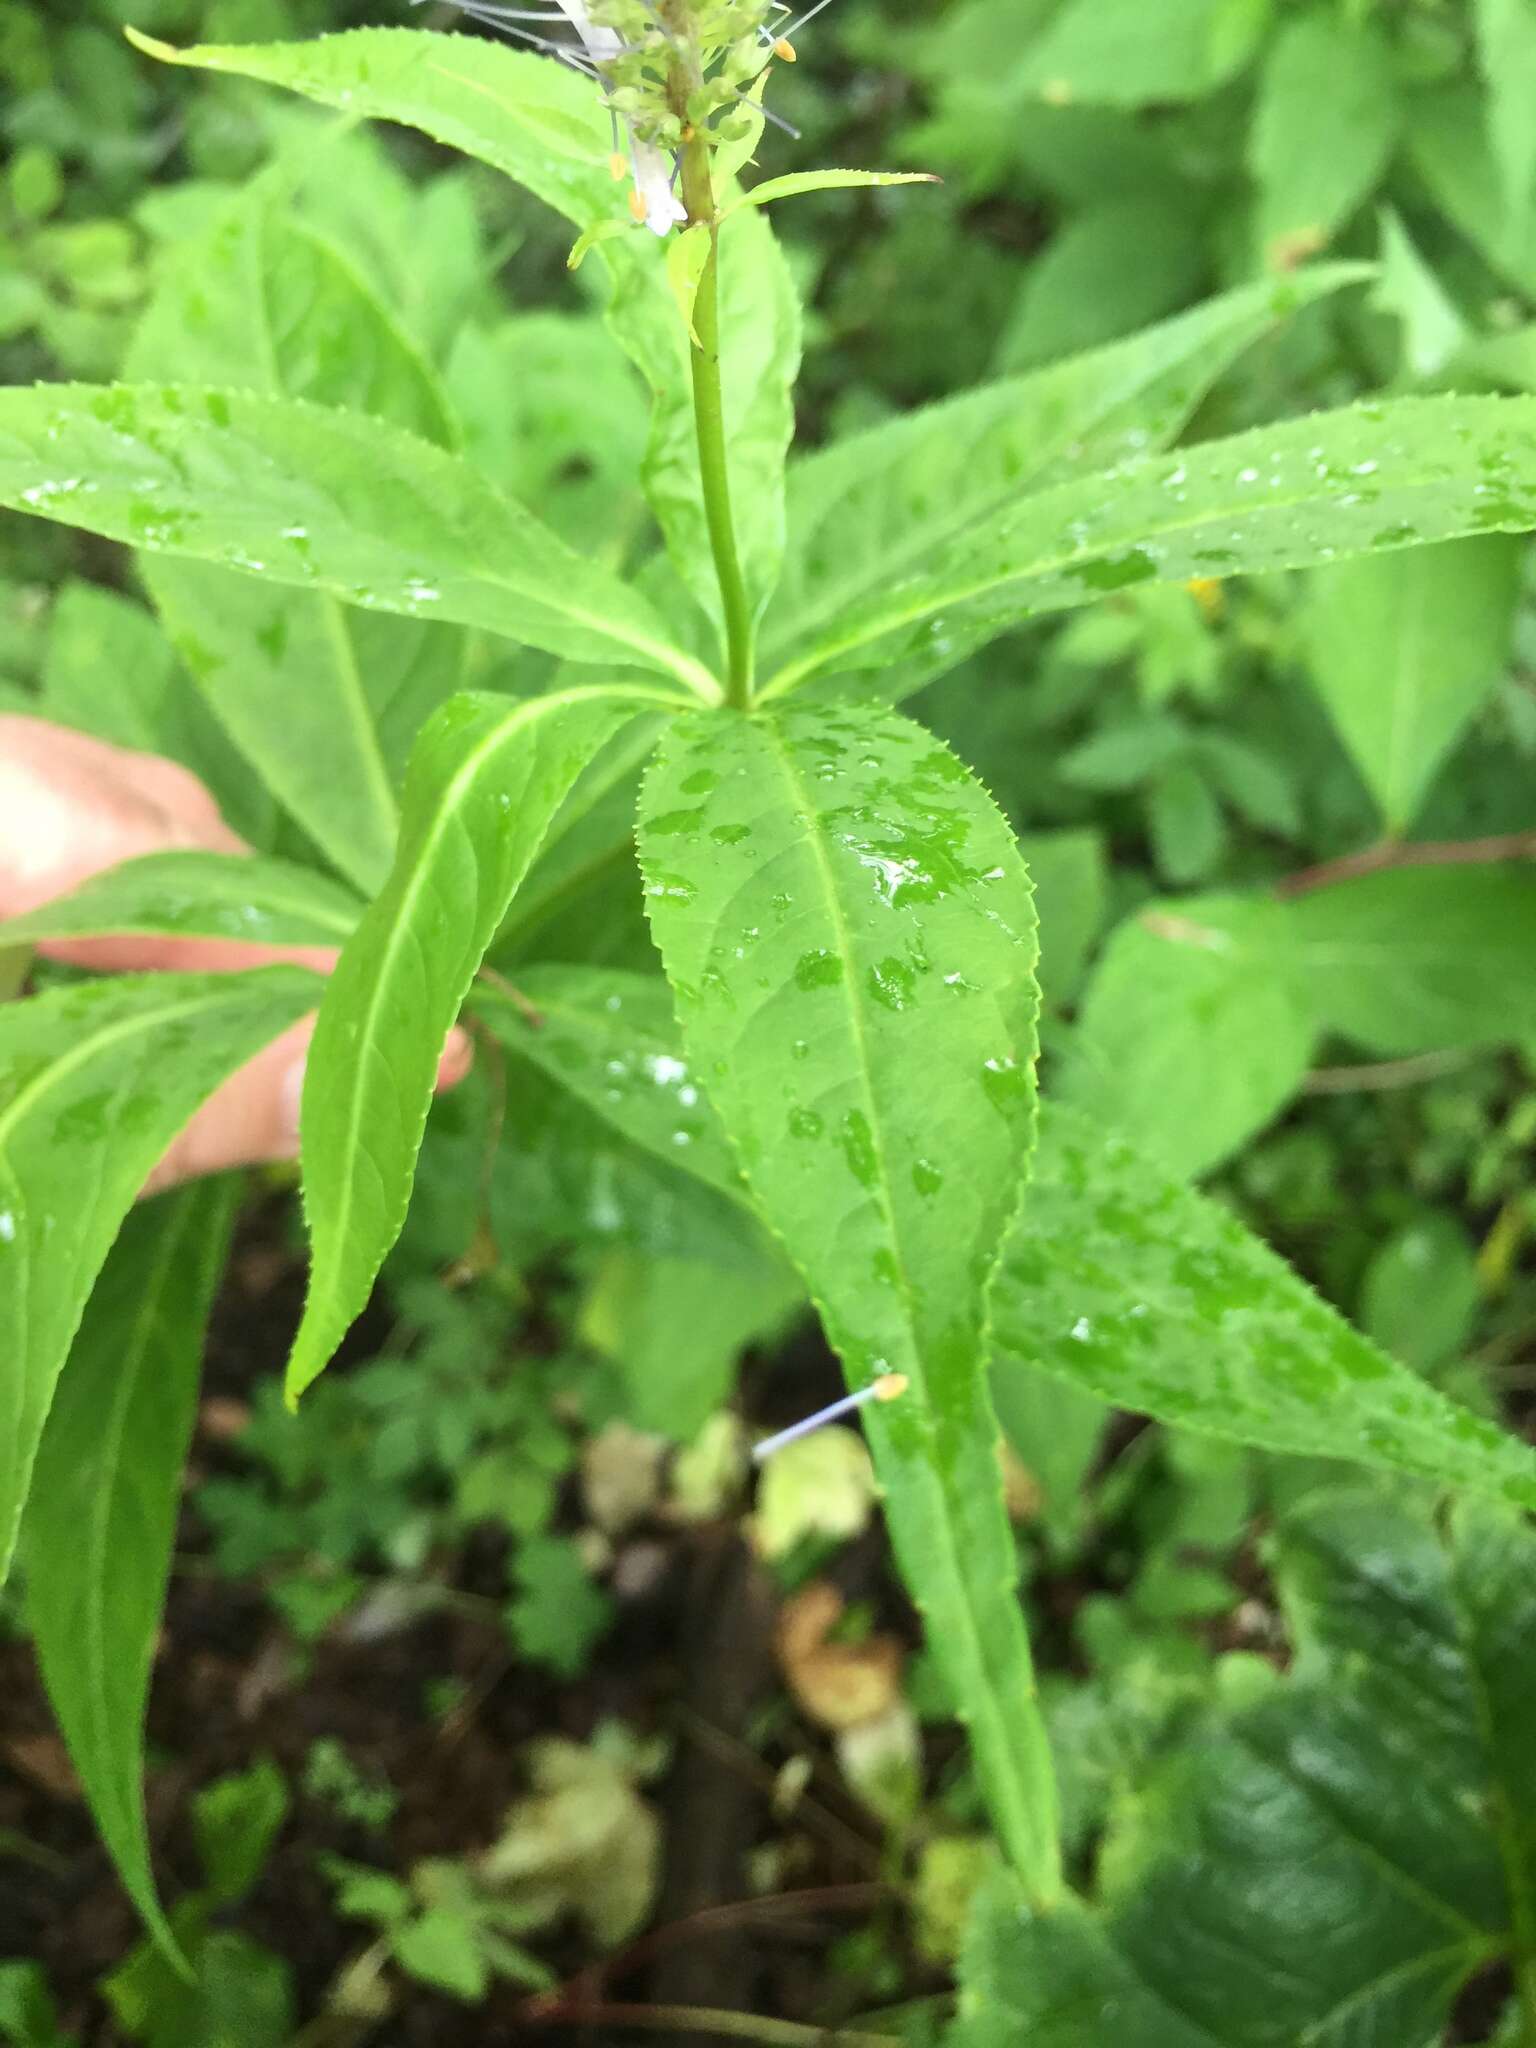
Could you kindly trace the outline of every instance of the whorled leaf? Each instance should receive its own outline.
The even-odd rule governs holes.
[[[1146,453],[1175,439],[1217,376],[1280,319],[1369,275],[1363,265],[1333,264],[1302,271],[1288,280],[1243,287],[1128,339],[987,385],[837,442],[791,466],[788,495],[790,538],[782,585],[764,625],[764,655],[772,660],[887,589],[894,576],[919,574],[936,555],[1022,497]],[[904,686],[916,687],[928,665],[919,661]]]
[[[175,49],[136,35],[138,45],[163,60],[266,81],[340,110],[412,126],[516,179],[581,229],[583,244],[599,246],[615,283],[608,316],[617,339],[644,376],[655,397],[646,484],[674,560],[708,613],[717,611],[693,441],[686,332],[670,293],[662,249],[634,225],[609,169],[612,137],[598,91],[588,81],[549,59],[479,39],[403,29],[359,29],[304,42]],[[722,381],[731,448],[730,471],[745,572],[755,604],[766,601],[784,544],[783,464],[793,424],[790,395],[801,352],[799,301],[768,225],[753,212],[732,223],[721,239]]]
[[[49,1697],[102,1836],[138,1911],[159,1940],[172,1943],[156,1897],[143,1805],[144,1719],[180,1500],[182,1467],[195,1416],[205,1323],[228,1242],[238,1183],[228,1180],[175,1191],[131,1213],[89,1301],[43,1433],[22,1527],[28,1619]]]
[[[1480,533],[1525,531],[1536,525],[1536,399],[1524,397],[1399,399],[1315,415],[1164,455],[1127,461],[1102,475],[1028,493],[938,546],[836,617],[792,623],[779,670],[761,694],[780,697],[815,678],[899,663],[953,663],[978,644],[1023,621],[1155,580],[1180,582],[1311,566]]]
[[[91,877],[78,888],[29,913],[0,923],[0,946],[100,936],[201,937],[264,945],[332,947],[343,944],[362,913],[362,902],[342,886],[316,871],[277,859],[185,850],[146,855]]]
[[[996,1373],[1037,1366],[1117,1405],[1170,1424],[1284,1453],[1342,1459],[1490,1494],[1536,1508],[1536,1450],[1461,1407],[1360,1335],[1227,1211],[1146,1162],[1122,1139],[1083,1114],[1053,1104],[1045,1114],[1027,1202],[997,1265],[990,1301]]]
[[[648,905],[688,1048],[732,1141],[758,1208],[801,1271],[855,1388],[886,1372],[908,1376],[906,1395],[866,1413],[896,1551],[968,1724],[983,1785],[1004,1845],[1039,1898],[1057,1886],[1052,1776],[1031,1704],[1033,1682],[997,1465],[999,1434],[985,1384],[984,1284],[1026,1173],[1034,1118],[1035,922],[1027,878],[1006,824],[957,760],[930,736],[890,711],[804,706],[771,716],[694,718],[673,726],[642,792],[640,842]]]
[[[379,1268],[402,1227],[442,1046],[489,946],[556,813],[587,764],[629,718],[656,703],[654,693],[617,687],[522,700],[468,693],[447,703],[424,728],[407,777],[401,842],[392,875],[345,947],[326,993],[306,1069],[301,1121],[304,1203],[312,1245],[312,1268],[304,1318],[288,1365],[287,1388],[292,1400],[317,1376],[365,1302]]]
[[[0,1008],[0,1572],[8,1566],[43,1424],[90,1290],[133,1198],[178,1132],[219,1084],[315,1004],[321,982],[299,967],[272,967],[248,974],[126,977],[53,990]]]
[[[674,647],[644,598],[597,564],[581,559],[537,520],[456,457],[374,420],[297,401],[177,386],[52,386],[0,391],[0,502],[160,553],[211,562],[275,582],[327,593],[366,609],[456,621],[573,658],[660,672],[698,696],[717,697],[717,684],[696,660]]]

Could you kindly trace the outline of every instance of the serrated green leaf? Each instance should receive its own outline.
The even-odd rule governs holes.
[[[93,876],[73,892],[16,919],[0,922],[0,947],[82,937],[133,935],[213,938],[272,946],[338,946],[346,940],[363,911],[362,901],[326,876],[285,861],[187,850],[146,855]]]
[[[426,612],[578,659],[656,670],[708,698],[719,690],[700,663],[669,644],[665,629],[641,596],[595,563],[584,561],[464,462],[381,422],[302,402],[177,387],[52,385],[0,392],[0,503],[72,523],[150,551],[217,563],[281,584],[330,593],[353,605],[417,618]]]
[[[1167,455],[1127,462],[1104,476],[1033,493],[953,537],[879,593],[788,643],[786,663],[760,694],[774,698],[820,675],[899,662],[952,664],[980,643],[1027,618],[1075,606],[1145,582],[1207,579],[1307,566],[1477,533],[1525,531],[1536,525],[1536,401],[1531,398],[1443,398],[1369,404],[1289,422]]]
[[[1536,1506],[1536,1451],[1455,1404],[1361,1337],[1232,1216],[1147,1162],[1123,1139],[1076,1111],[1052,1104],[1047,1110],[1028,1199],[1004,1249],[990,1299],[997,1373],[1006,1373],[1013,1361],[1041,1367],[1113,1403],[1182,1427],[1282,1452],[1343,1459],[1488,1492],[1525,1506]]]
[[[1355,562],[1318,573],[1302,618],[1312,679],[1393,836],[1404,832],[1450,749],[1499,680],[1510,654],[1523,550],[1518,542],[1501,534]]]
[[[5,1424],[0,1430],[0,1572],[8,1565],[44,1422],[91,1287],[136,1194],[178,1131],[223,1080],[314,1005],[320,983],[302,969],[279,967],[244,975],[130,977],[63,988],[0,1009],[0,1355]]]
[[[371,891],[387,872],[398,824],[392,727],[405,722],[407,744],[426,715],[456,687],[463,654],[461,631],[423,619],[380,623],[324,593],[265,589],[231,570],[149,559],[144,574],[159,611],[213,713],[257,773],[341,873]],[[153,380],[173,367],[181,381],[324,404],[387,420],[443,447],[457,448],[460,433],[432,369],[372,289],[333,245],[301,223],[270,175],[216,214],[206,231],[178,247],[164,268],[128,355],[126,376]]]
[[[655,700],[646,691],[617,689],[566,692],[523,701],[472,693],[453,699],[425,727],[407,778],[401,843],[390,879],[347,944],[328,987],[307,1064],[301,1123],[305,1210],[312,1243],[312,1269],[304,1317],[288,1364],[287,1387],[291,1401],[317,1376],[366,1300],[379,1268],[402,1227],[443,1041],[556,811],[589,761],[629,717]]]
[[[687,1043],[734,1144],[759,1208],[803,1273],[854,1388],[887,1371],[909,1376],[908,1393],[867,1413],[896,1551],[968,1722],[981,1776],[1005,1847],[1043,1897],[1056,1886],[1051,1773],[1030,1707],[1031,1667],[1015,1590],[1016,1560],[1000,1497],[996,1426],[983,1373],[982,1286],[1025,1174],[1033,1122],[1035,923],[1027,880],[1008,827],[960,764],[935,739],[892,712],[802,705],[772,716],[695,718],[672,726],[642,793],[640,839],[648,905]]]
[[[147,54],[164,62],[267,82],[350,114],[415,126],[448,146],[491,163],[581,226],[624,210],[622,190],[616,190],[607,168],[612,138],[597,94],[585,80],[558,64],[490,42],[411,29],[367,28],[291,43],[204,45],[182,50],[129,30],[130,40]]]
[[[49,1698],[96,1821],[130,1897],[156,1939],[175,1948],[156,1896],[141,1791],[149,1677],[169,1574],[185,1456],[195,1416],[205,1325],[228,1242],[237,1183],[230,1181],[178,1191],[131,1213],[90,1298],[43,1432],[22,1527],[28,1618]]]
[[[995,517],[1024,492],[1043,489],[1173,440],[1220,371],[1285,314],[1364,277],[1359,266],[1333,265],[1302,273],[1282,285],[1247,286],[1124,342],[976,390],[835,444],[791,468],[789,484],[789,544],[782,585],[764,625],[764,652],[776,658],[807,632],[830,630],[839,616],[887,588],[894,577],[914,576],[963,534]]]

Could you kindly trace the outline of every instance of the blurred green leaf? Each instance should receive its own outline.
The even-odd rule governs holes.
[[[1377,804],[1389,833],[1400,835],[1411,823],[1432,780],[1464,729],[1491,693],[1510,657],[1524,547],[1501,534],[1353,562],[1315,573],[1302,623],[1312,679]]]
[[[181,1494],[182,1466],[195,1418],[204,1330],[233,1221],[233,1185],[227,1182],[177,1192],[130,1214],[94,1288],[43,1432],[22,1527],[28,1617],[48,1694],[99,1828],[141,1917],[158,1940],[171,1942],[156,1896],[143,1805],[144,1721]]]

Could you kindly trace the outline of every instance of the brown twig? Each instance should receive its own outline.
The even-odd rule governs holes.
[[[891,2035],[825,2028],[724,2009],[697,2007],[605,2003],[570,2007],[560,2004],[526,2013],[526,2025],[596,2025],[666,2032],[711,2034],[761,2044],[761,2048],[891,2048]]]
[[[476,977],[497,992],[518,1014],[531,1029],[542,1030],[547,1022],[545,1015],[513,982],[488,965],[482,964]]]
[[[542,1994],[528,2001],[529,2009],[541,2008],[553,1996],[564,2006],[590,2004],[610,1980],[629,1974],[661,1952],[684,1941],[735,1930],[765,1920],[796,1915],[871,1909],[894,1895],[894,1888],[883,1883],[869,1882],[816,1888],[727,1903],[699,1910],[680,1920],[652,1930],[613,1956],[596,1961],[572,1977],[558,1992]]]
[[[1290,900],[1377,872],[1407,867],[1489,864],[1536,859],[1536,830],[1461,841],[1417,842],[1383,841],[1374,846],[1300,871],[1280,880],[1274,887],[1281,900]]]
[[[1481,1048],[1450,1048],[1387,1062],[1346,1065],[1315,1070],[1303,1081],[1303,1092],[1310,1095],[1338,1095],[1359,1092],[1383,1092],[1419,1084],[1461,1069],[1479,1056]]]

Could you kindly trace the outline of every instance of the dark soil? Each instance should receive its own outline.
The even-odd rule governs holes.
[[[293,1789],[293,1807],[255,1892],[229,1920],[290,1964],[302,2019],[315,2016],[338,1972],[370,1943],[370,1929],[337,1919],[317,1859],[327,1851],[404,1873],[420,1857],[464,1855],[486,1846],[524,1785],[518,1751],[536,1734],[584,1739],[607,1717],[673,1737],[670,1776],[652,1791],[665,1819],[664,1891],[652,1929],[633,1950],[596,1969],[573,1937],[540,1951],[571,1978],[567,1996],[539,2011],[522,1989],[500,1984],[483,2005],[467,2008],[397,1976],[395,2011],[365,2037],[385,2048],[613,2037],[595,2011],[619,2003],[728,2007],[822,2023],[842,2017],[828,1948],[880,1909],[879,1848],[870,1823],[822,1771],[789,1824],[770,1808],[777,1757],[754,1725],[781,1689],[770,1651],[774,1596],[731,1524],[666,1531],[667,1563],[641,1596],[625,1601],[590,1670],[569,1686],[517,1663],[495,1615],[438,1610],[368,1641],[349,1640],[345,1622],[308,1649],[291,1642],[258,1585],[217,1576],[203,1560],[204,1535],[187,1511],[150,1702],[148,1809],[162,1896],[171,1902],[200,1881],[188,1818],[190,1793],[215,1778],[271,1756]],[[0,1642],[0,1955],[42,1962],[70,2027],[92,2048],[122,2041],[95,1987],[138,1940],[138,1926],[77,1792],[25,1641]],[[193,1471],[230,1463],[217,1426],[219,1404],[244,1400],[283,1357],[303,1299],[302,1260],[286,1249],[280,1208],[247,1219],[216,1310],[205,1383],[205,1426],[193,1447]],[[306,1755],[317,1737],[338,1738],[358,1768],[393,1785],[401,1801],[387,1830],[351,1826],[300,1790]],[[777,1362],[775,1397],[757,1412],[793,1414],[834,1391],[835,1369],[820,1343],[805,1343]],[[431,1568],[455,1592],[503,1597],[505,1544],[486,1530]],[[745,1858],[763,1841],[776,1841],[793,1876],[792,1898],[752,1900]],[[855,1597],[893,1603],[879,1544],[854,1551]],[[376,1308],[348,1342],[352,1358],[375,1351],[387,1325]],[[434,1717],[429,1694],[446,1679],[463,1688],[458,1708]]]

